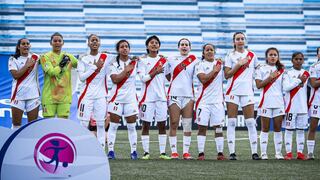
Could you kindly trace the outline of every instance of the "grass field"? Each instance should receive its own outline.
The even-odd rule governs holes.
[[[151,160],[138,160],[134,161],[130,159],[130,147],[128,141],[126,130],[118,130],[115,148],[117,159],[109,161],[111,172],[111,177],[113,180],[122,179],[143,179],[147,180],[156,179],[188,179],[192,180],[201,179],[309,179],[320,179],[320,145],[320,136],[318,132],[316,141],[318,144],[315,150],[316,160],[312,161],[300,161],[296,160],[288,161],[274,159],[273,133],[269,134],[268,154],[269,160],[265,160],[255,161],[251,160],[251,154],[247,131],[236,131],[236,152],[238,157],[238,161],[229,161],[231,160],[219,161],[216,160],[216,149],[212,130],[208,133],[207,138],[205,151],[206,161],[188,160],[158,160],[159,155],[157,131],[151,131],[150,140],[150,150]],[[196,138],[196,130],[193,133],[190,151],[195,160],[198,154]],[[140,137],[141,131],[138,131],[138,153],[141,158],[143,152]],[[182,134],[180,130],[178,137],[178,149],[180,156],[182,153]],[[228,148],[225,140],[224,153],[228,158]],[[169,146],[169,142],[167,140],[167,154],[171,153]],[[294,143],[293,150],[295,156],[296,145]],[[284,146],[283,144],[283,155],[284,153]]]

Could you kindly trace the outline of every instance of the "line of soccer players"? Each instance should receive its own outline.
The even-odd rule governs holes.
[[[296,132],[297,159],[314,159],[315,135],[320,115],[320,97],[318,89],[320,85],[320,61],[314,62],[309,71],[303,70],[304,56],[300,51],[292,54],[292,68],[286,69],[280,61],[279,51],[273,47],[266,50],[265,55],[265,63],[259,63],[255,53],[246,48],[246,35],[240,31],[233,34],[234,49],[227,54],[224,60],[215,58],[216,47],[209,43],[203,46],[201,60],[191,53],[191,42],[184,37],[178,41],[179,56],[165,57],[159,54],[161,42],[157,36],[149,36],[145,43],[147,54],[140,57],[130,57],[130,43],[126,40],[120,40],[116,45],[117,54],[104,53],[99,51],[101,41],[99,36],[93,34],[88,37],[88,46],[91,51],[77,59],[72,55],[61,50],[64,43],[63,36],[59,33],[53,33],[50,43],[52,50],[40,56],[30,51],[31,46],[28,39],[23,38],[18,41],[15,54],[9,58],[9,70],[13,76],[11,102],[13,129],[20,128],[23,112],[26,111],[29,121],[37,119],[40,104],[42,103],[43,117],[55,117],[68,118],[70,112],[71,98],[71,69],[76,67],[81,83],[77,115],[82,126],[87,127],[91,118],[96,121],[98,142],[105,148],[105,120],[108,112],[110,116],[109,129],[107,133],[108,159],[115,159],[114,145],[116,140],[117,127],[123,115],[127,123],[128,135],[131,151],[130,155],[131,159],[138,159],[136,122],[138,117],[142,122],[142,130],[141,139],[144,152],[142,159],[150,159],[149,136],[150,123],[156,120],[159,131],[158,139],[159,143],[160,159],[180,159],[177,148],[177,130],[180,119],[183,129],[183,159],[193,159],[189,151],[191,141],[192,121],[198,124],[197,140],[199,154],[197,160],[205,160],[205,153],[206,131],[209,126],[214,128],[218,160],[226,159],[223,153],[224,142],[222,126],[225,120],[225,102],[227,111],[227,140],[230,160],[237,160],[235,145],[235,132],[239,105],[242,109],[248,131],[253,160],[268,159],[267,150],[269,126],[272,118],[274,127],[275,159],[293,159],[292,148],[293,132]],[[261,118],[261,129],[260,138],[261,158],[258,154],[258,142],[256,124],[254,113],[254,86],[261,90],[261,94],[258,109],[258,114]],[[40,93],[37,68],[41,63],[45,76],[40,102]],[[171,150],[171,156],[167,155],[165,151],[167,142],[166,121],[169,110],[169,142]],[[303,153],[305,138],[305,130],[310,116],[310,126],[307,141],[308,154],[306,158]],[[138,98],[136,91],[136,78],[137,74],[142,82],[142,91]],[[280,127],[285,127],[285,146],[286,154],[284,158],[281,152],[283,139]],[[196,94],[193,87],[194,76],[200,82]],[[108,93],[107,82],[109,76],[112,83],[111,91]],[[307,98],[307,86],[311,88],[310,99]],[[226,91],[223,90],[223,79],[227,79]],[[318,47],[317,55],[320,60],[320,51]],[[169,89],[164,87],[169,80]]]

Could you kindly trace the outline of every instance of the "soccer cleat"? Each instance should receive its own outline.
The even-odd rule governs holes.
[[[223,153],[221,152],[219,152],[217,156],[217,160],[225,160],[227,158],[225,158]]]
[[[279,160],[283,160],[284,158],[282,154],[281,153],[277,153],[276,155],[275,153],[275,159]]]
[[[231,153],[229,156],[229,160],[237,160],[236,154],[235,153]]]
[[[264,154],[261,154],[261,159],[264,160],[268,160],[268,157],[266,153],[262,153]]]
[[[286,154],[284,158],[286,160],[292,160],[293,158],[292,152],[290,152]]]
[[[307,160],[315,160],[315,158],[313,153],[308,153]]]
[[[192,160],[194,158],[189,154],[191,153],[184,153],[183,155],[183,159],[186,160]]]
[[[172,153],[171,155],[171,159],[179,159],[179,154],[175,152],[176,153]]]
[[[261,159],[257,153],[253,153],[255,154],[252,154],[252,160],[261,160]]]
[[[306,160],[306,158],[304,154],[300,152],[298,152],[297,155],[297,159],[300,160]]]
[[[112,160],[116,159],[116,157],[114,151],[109,151],[107,157],[108,155],[108,159],[114,159]]]
[[[150,158],[150,154],[147,152],[146,151],[141,159],[145,160],[149,160]]]
[[[197,160],[205,160],[205,156],[203,152],[201,153],[199,153]]]
[[[131,159],[133,160],[137,160],[138,159],[138,155],[136,151],[133,151],[130,155]]]
[[[166,160],[171,160],[171,157],[167,156],[165,153],[161,153],[159,157],[159,159]]]

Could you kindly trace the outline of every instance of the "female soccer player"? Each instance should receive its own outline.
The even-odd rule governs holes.
[[[104,150],[105,146],[105,124],[107,105],[106,97],[107,95],[107,86],[106,86],[108,70],[108,66],[114,57],[104,53],[99,53],[100,42],[100,38],[95,34],[91,34],[88,38],[88,45],[90,49],[90,53],[84,56],[79,60],[78,67],[78,71],[79,79],[83,82],[80,95],[78,102],[78,112],[77,116],[83,126],[87,128],[90,120],[92,118],[96,121],[97,133],[97,137],[100,144],[101,144]]]
[[[22,116],[24,111],[27,111],[28,123],[38,118],[38,114],[40,102],[39,98],[40,94],[39,89],[38,74],[38,70],[39,56],[35,54],[30,52],[31,45],[28,39],[24,38],[18,40],[16,47],[15,54],[9,57],[8,68],[13,78],[12,85],[11,101],[12,121],[12,129],[18,129],[21,125]]]
[[[198,156],[198,160],[205,160],[204,150],[205,146],[206,136],[207,127],[210,126],[214,128],[215,132],[215,138],[216,146],[218,154],[217,159],[220,160],[224,160],[223,150],[224,142],[222,125],[223,125],[225,114],[223,102],[223,87],[222,89],[223,82],[222,61],[214,59],[215,51],[215,46],[211,44],[207,44],[203,46],[202,57],[202,61],[196,67],[196,74],[201,83],[199,89],[200,94],[198,95],[196,103],[196,118],[195,120],[198,125],[198,134],[197,138],[199,155]]]
[[[274,132],[275,158],[278,159],[284,159],[281,152],[282,146],[282,138],[281,127],[283,119],[284,113],[284,103],[282,89],[283,80],[284,66],[280,61],[279,51],[275,48],[271,47],[272,48],[267,49],[265,53],[266,60],[266,64],[262,65],[257,69],[255,77],[256,85],[258,89],[262,89],[260,96],[260,102],[258,106],[258,114],[261,118],[260,149],[261,147],[261,159],[266,160],[268,159],[267,152],[268,136],[270,121],[271,117],[273,120]]]
[[[285,160],[290,160],[293,158],[292,151],[292,140],[293,132],[296,131],[297,156],[297,159],[304,160],[306,159],[303,153],[305,137],[304,131],[307,127],[308,123],[308,117],[307,94],[307,81],[310,75],[306,70],[302,69],[302,66],[304,62],[304,55],[300,52],[295,52],[292,56],[292,60],[293,67],[287,70],[284,75],[283,88],[285,92],[285,106],[286,118],[285,143],[286,153]]]
[[[68,118],[70,111],[71,102],[72,98],[71,85],[71,67],[76,68],[78,61],[73,55],[62,51],[62,47],[64,44],[63,36],[60,33],[56,32],[51,37],[50,45],[52,46],[52,51],[45,53],[41,58],[41,62],[44,73],[44,82],[42,94],[43,117],[55,117],[56,115],[61,118]]]
[[[110,77],[112,81],[112,88],[110,94],[108,98],[109,103],[108,107],[108,111],[110,114],[110,123],[109,130],[107,134],[108,144],[108,159],[115,159],[114,146],[116,138],[116,134],[120,121],[121,117],[124,116],[126,120],[128,131],[128,136],[131,149],[130,157],[134,160],[138,159],[138,155],[136,151],[137,143],[136,121],[138,112],[138,105],[136,95],[136,88],[135,84],[136,78],[136,71],[137,61],[130,59],[129,55],[130,51],[130,45],[128,41],[124,40],[120,40],[116,45],[116,50],[118,54],[115,62],[110,65]]]
[[[159,133],[158,137],[160,154],[159,158],[164,160],[171,159],[165,153],[167,137],[166,132],[167,108],[165,85],[166,79],[164,71],[168,69],[167,66],[167,61],[164,57],[160,57],[158,54],[161,44],[160,39],[156,36],[150,36],[146,41],[145,45],[147,49],[147,56],[143,57],[139,60],[138,67],[138,72],[139,76],[142,81],[142,91],[141,95],[139,99],[140,117],[142,121],[142,133],[141,137],[144,154],[142,159],[150,159],[149,142],[149,135],[150,123],[153,122],[153,118],[157,123]]]
[[[179,155],[177,149],[177,138],[176,133],[180,119],[180,115],[182,115],[182,120],[181,118],[184,133],[183,140],[183,159],[193,159],[189,152],[189,148],[191,143],[192,119],[192,115],[194,104],[193,79],[195,66],[199,61],[195,55],[189,54],[191,48],[191,44],[189,40],[185,38],[181,38],[178,43],[178,47],[180,52],[180,56],[172,57],[168,59],[169,65],[169,74],[167,74],[167,79],[171,79],[168,91],[169,103],[170,125],[169,141],[170,143],[172,153],[170,158],[178,159]]]
[[[320,84],[320,47],[317,48],[317,53],[318,61],[313,64],[310,68],[310,84],[312,88],[311,91],[311,95],[309,100],[309,104],[310,126],[307,140],[308,158],[310,160],[314,160],[314,156],[315,138],[316,132],[318,125],[320,114],[320,94],[319,90]]]
[[[246,125],[248,129],[250,143],[252,155],[252,160],[260,160],[259,156],[257,153],[257,137],[256,122],[254,118],[254,103],[253,80],[253,75],[256,67],[258,67],[258,63],[257,56],[251,51],[245,48],[246,42],[246,38],[244,33],[240,32],[236,32],[233,36],[234,50],[227,54],[225,58],[225,70],[224,68],[225,78],[228,80],[227,85],[227,89],[225,99],[227,103],[228,124],[227,129],[227,134],[228,144],[230,155],[229,160],[236,160],[235,147],[235,131],[237,119],[238,110],[238,106],[241,106],[245,120]]]

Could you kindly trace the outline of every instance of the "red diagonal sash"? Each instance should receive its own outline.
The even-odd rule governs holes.
[[[214,76],[204,84],[203,83],[202,91],[199,97],[196,102],[195,110],[197,110],[198,106],[203,95],[205,89],[212,83],[219,72],[216,72]],[[221,66],[222,62],[221,64],[221,61],[217,61],[216,66]],[[195,120],[196,118],[196,112],[195,114]]]
[[[81,102],[85,95],[89,85],[92,81],[92,80],[100,73],[96,71],[92,73],[86,80],[86,85],[84,90],[80,96],[78,102],[78,109],[79,107]],[[107,57],[107,54],[102,53],[99,58],[99,60],[102,60],[103,62],[103,66]]]
[[[18,80],[17,78],[17,82],[12,96],[11,100],[12,102],[15,98],[17,93],[18,87],[26,78],[31,72],[33,69],[35,65],[35,64],[26,71],[25,72]],[[37,61],[38,57],[37,55],[33,54],[31,57],[31,58],[33,61]]]
[[[173,74],[171,82],[168,89],[168,96],[170,95],[170,91],[171,89],[172,83],[175,79],[180,73],[181,72],[185,69],[186,69],[188,65],[190,65],[194,60],[195,62],[196,58],[194,55],[189,55],[189,56],[176,66],[173,72]]]
[[[231,84],[226,93],[226,95],[229,95],[231,91],[234,84],[234,81],[245,71],[247,67],[249,67],[251,61],[252,61],[254,54],[250,51],[249,51],[246,57],[247,59],[248,57],[248,62],[244,65],[239,68],[232,78],[232,80]]]
[[[301,88],[298,84],[298,86],[291,90],[290,92],[290,96],[289,103],[285,111],[287,114],[290,110],[293,97],[297,94],[297,93],[300,89]],[[303,76],[306,76],[307,78],[311,75],[306,71],[304,71]]]
[[[126,78],[122,79],[122,81],[117,84],[117,87],[115,93],[109,102],[113,102],[117,96],[118,92],[119,89],[123,86],[132,73],[134,71],[135,67],[137,61],[132,61],[128,64],[131,65],[135,66],[134,67],[129,73],[130,75],[125,77]]]
[[[149,74],[153,73],[156,69],[157,67],[161,66],[167,62],[167,60],[166,59],[162,57],[162,58],[159,59],[154,66],[149,72],[148,74]],[[150,80],[146,82],[144,93],[142,97],[142,98],[139,103],[139,108],[145,100],[146,98],[147,89],[153,79],[154,79],[155,75],[154,77],[150,79]]]
[[[314,91],[309,102],[308,103],[308,108],[309,110],[315,97],[316,91],[320,88],[314,88]],[[320,79],[319,77],[318,80]]]
[[[258,104],[258,108],[261,108],[263,104],[264,100],[265,94],[276,80],[279,78],[284,71],[284,69],[282,69],[278,72],[280,73],[270,82],[264,87],[263,92],[262,98],[259,105]]]

